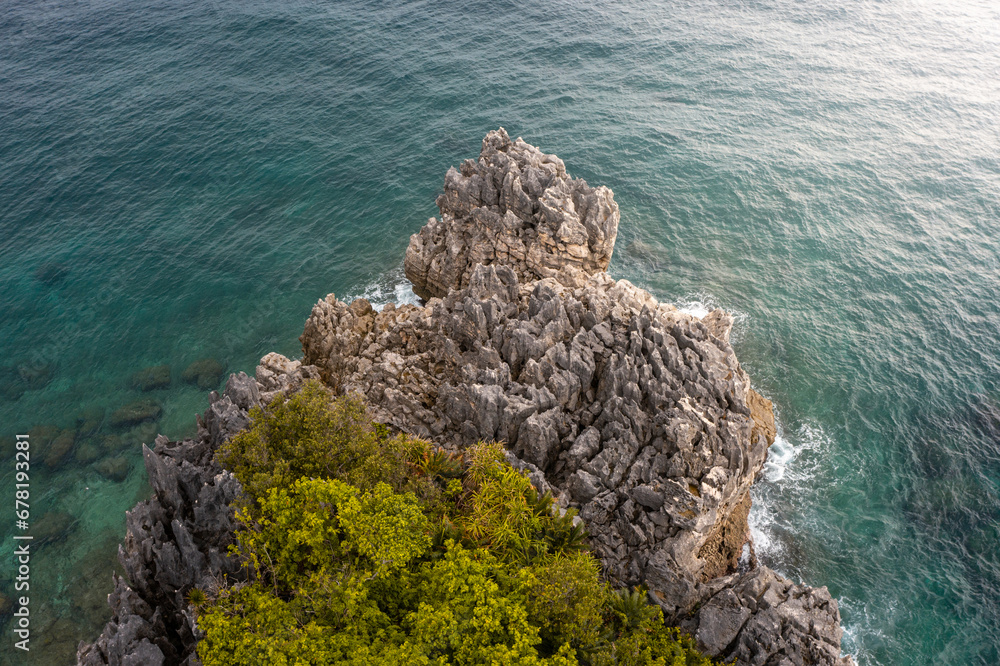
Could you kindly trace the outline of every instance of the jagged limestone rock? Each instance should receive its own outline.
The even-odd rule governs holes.
[[[248,411],[261,402],[257,382],[243,373],[230,377],[223,395],[212,392],[209,409],[199,423],[198,438],[175,443],[160,435],[153,450],[143,445],[144,461],[154,495],[126,513],[126,540],[119,547],[119,560],[129,580],[114,576],[115,588],[107,600],[114,615],[94,644],[80,644],[77,655],[78,664],[89,666],[116,665],[196,664],[196,630],[185,596],[192,589],[214,590],[228,577],[230,583],[241,580],[237,559],[227,557],[228,546],[233,542],[236,525],[232,503],[241,491],[238,481],[214,462],[213,455],[218,446],[249,424]]]
[[[748,572],[724,577],[713,581],[709,595],[696,614],[686,619],[681,626],[695,637],[701,650],[725,663],[790,665],[821,664],[836,666],[852,666],[853,658],[840,656],[840,647],[843,634],[838,605],[825,587],[814,588],[795,584],[766,567],[760,567]]]
[[[417,295],[425,299],[444,296],[452,289],[466,286],[476,265],[501,264],[513,268],[522,279],[548,277],[568,268],[577,268],[587,275],[606,269],[612,255],[620,214],[610,189],[604,187],[590,188],[584,180],[571,178],[559,157],[545,154],[518,138],[512,142],[503,127],[485,136],[478,161],[466,160],[459,169],[450,168],[445,177],[444,193],[436,199],[442,218],[431,218],[426,226],[413,236],[405,256],[405,271]]]
[[[737,580],[737,565],[748,536],[749,489],[762,467],[776,431],[770,402],[753,390],[729,343],[733,317],[717,309],[701,320],[660,303],[645,291],[605,274],[617,232],[618,210],[610,191],[569,179],[562,161],[500,131],[488,133],[479,158],[449,171],[438,204],[442,213],[411,238],[404,267],[424,305],[387,306],[379,313],[364,298],[347,305],[331,295],[315,305],[301,337],[304,364],[337,392],[360,392],[378,419],[446,446],[463,448],[479,440],[501,440],[541,485],[552,488],[562,506],[577,506],[608,578],[621,585],[645,584],[671,621],[688,623],[712,654],[730,654],[741,664],[786,663],[839,664],[839,634],[825,630],[796,632],[794,623],[776,624],[774,636],[761,629],[772,619],[730,587],[766,574],[779,582],[789,599],[826,598],[801,606],[813,626],[839,628],[839,613],[826,591],[794,585],[762,567]],[[800,602],[784,601],[789,610]]]
[[[260,399],[263,404],[268,403],[280,393],[287,395],[296,392],[301,386],[303,382],[309,379],[319,379],[319,370],[313,366],[303,366],[300,361],[292,361],[280,354],[272,352],[263,357],[256,369],[256,380],[260,388]]]
[[[422,307],[409,305],[375,312],[365,300],[347,305],[329,297],[315,306],[302,338],[306,364],[317,366],[322,379],[342,392],[355,391],[364,396],[377,418],[405,430],[454,447],[465,447],[479,440],[502,440],[518,458],[539,468],[567,505],[579,507],[608,574],[623,585],[643,583],[654,552],[656,570],[666,569],[689,586],[661,600],[672,616],[685,612],[698,601],[697,585],[707,561],[699,555],[715,529],[742,502],[765,458],[768,441],[762,433],[753,438],[754,424],[748,404],[750,385],[729,344],[713,335],[700,320],[656,301],[644,291],[601,272],[585,279],[575,272],[522,284],[511,268],[497,264],[474,268],[467,286]]]

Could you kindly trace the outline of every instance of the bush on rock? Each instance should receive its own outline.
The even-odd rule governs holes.
[[[478,665],[482,664],[703,666],[711,663],[692,648],[691,640],[664,626],[660,610],[634,595],[619,595],[600,579],[598,561],[583,549],[582,532],[572,524],[573,514],[560,516],[549,496],[539,496],[526,478],[507,464],[500,444],[480,444],[458,457],[407,435],[393,436],[370,422],[360,401],[350,397],[333,400],[321,385],[308,382],[299,393],[254,412],[252,425],[220,451],[220,460],[241,480],[247,496],[240,509],[236,551],[250,569],[252,583],[208,594],[192,592],[201,633],[198,654],[205,666],[237,664],[319,664]]]

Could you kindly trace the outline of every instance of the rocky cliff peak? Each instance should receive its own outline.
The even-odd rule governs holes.
[[[503,128],[487,133],[478,160],[465,160],[459,169],[450,168],[445,176],[444,193],[436,199],[442,218],[431,218],[418,234],[412,235],[405,259],[405,270],[416,294],[425,299],[445,296],[451,290],[466,286],[476,265],[500,264],[511,268],[522,282],[553,276],[558,270],[576,270],[587,276],[606,269],[613,251],[620,214],[609,187],[590,188],[584,180],[570,177],[562,160],[518,139],[512,141]]]

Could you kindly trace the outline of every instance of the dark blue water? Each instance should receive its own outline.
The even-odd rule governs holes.
[[[298,353],[297,339],[312,303],[329,292],[384,301],[409,298],[400,267],[408,239],[431,214],[446,168],[476,154],[483,134],[500,125],[564,159],[571,174],[614,189],[623,219],[611,271],[691,309],[722,305],[737,314],[736,349],[759,389],[774,400],[782,430],[751,515],[761,560],[793,578],[828,587],[842,603],[847,649],[863,664],[1000,664],[1000,79],[1000,11],[988,2],[668,2],[664,3],[496,2],[8,2],[0,8],[0,436],[4,440],[0,502],[13,503],[13,434],[61,436],[67,452],[32,459],[32,521],[49,538],[32,561],[32,652],[14,655],[9,623],[0,653],[21,663],[66,663],[81,638],[93,638],[107,618],[105,599],[126,509],[147,492],[138,445],[156,435],[185,436],[206,404],[205,390],[181,377],[190,363],[210,357],[228,371],[251,370],[265,352]],[[113,412],[139,399],[153,400],[162,412],[153,422],[115,426]],[[13,515],[0,519],[1,594],[11,595]],[[163,364],[170,366],[170,386],[143,392],[128,382],[135,370]]]

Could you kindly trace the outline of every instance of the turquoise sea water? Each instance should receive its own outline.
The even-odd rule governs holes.
[[[446,168],[477,154],[483,134],[500,125],[564,159],[571,174],[614,189],[623,218],[611,271],[685,307],[723,306],[738,315],[734,346],[758,389],[774,400],[782,432],[755,498],[752,520],[760,559],[790,577],[828,588],[842,602],[846,648],[862,664],[998,664],[1000,655],[1000,9],[985,0],[882,2],[463,2],[8,2],[0,10],[0,364],[0,503],[13,504],[12,435],[45,425],[70,435],[73,448],[51,465],[32,459],[32,521],[50,536],[31,562],[32,652],[14,653],[9,623],[0,645],[3,662],[68,663],[79,639],[95,637],[108,616],[105,604],[126,509],[147,493],[138,445],[160,432],[177,439],[190,433],[207,396],[180,376],[191,361],[214,357],[230,371],[250,371],[268,350],[293,355],[311,304],[329,292],[383,302],[409,298],[400,266],[408,238],[432,215]],[[156,423],[114,428],[111,416],[120,406],[148,397],[163,409]],[[144,393],[128,386],[131,373],[161,363],[171,366],[171,386]],[[13,515],[0,516],[1,594],[11,595]]]

